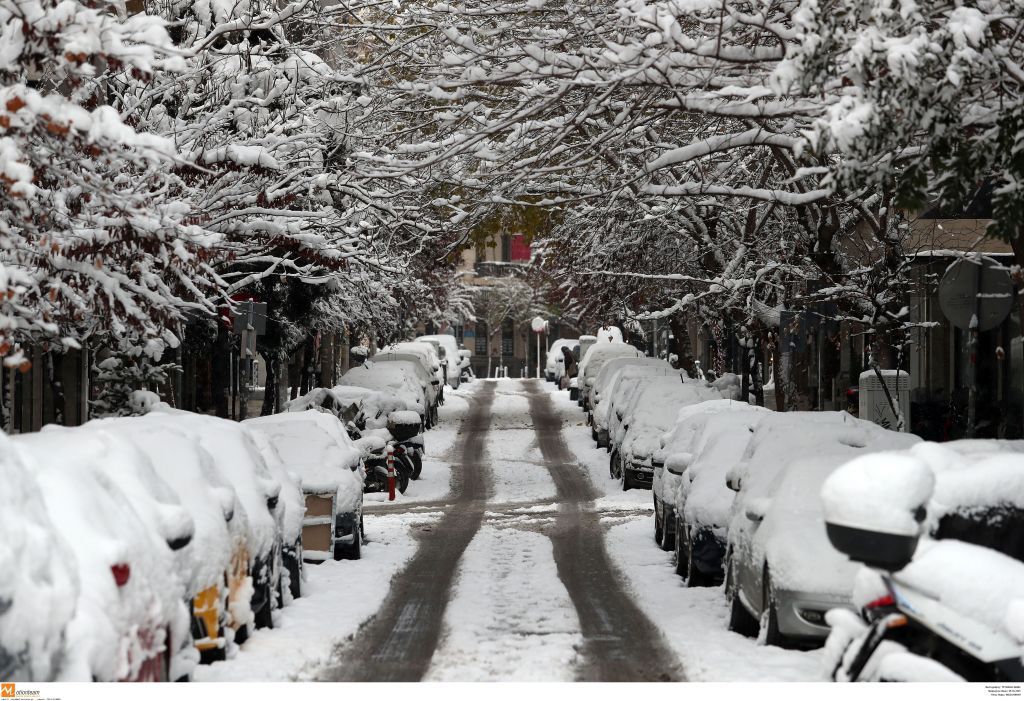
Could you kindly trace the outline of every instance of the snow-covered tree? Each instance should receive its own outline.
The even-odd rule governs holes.
[[[206,262],[218,241],[208,232],[189,224],[190,204],[171,195],[176,180],[170,172],[179,160],[172,141],[136,130],[106,100],[111,80],[144,87],[156,75],[181,69],[160,19],[141,14],[124,19],[123,7],[115,3],[44,0],[3,0],[0,4],[0,287],[0,348],[9,366],[24,361],[17,346],[33,336],[64,340],[68,346],[92,332],[153,340],[159,345],[176,343],[174,332],[185,308],[210,309],[207,299],[216,283]]]

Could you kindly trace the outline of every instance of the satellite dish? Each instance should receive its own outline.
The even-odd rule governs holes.
[[[1012,279],[1006,266],[988,257],[962,258],[954,262],[948,267],[939,284],[938,293],[940,307],[944,315],[955,326],[964,330],[972,328],[972,318],[977,317],[976,331],[986,331],[997,327],[1009,314],[1012,308],[1014,293]]]

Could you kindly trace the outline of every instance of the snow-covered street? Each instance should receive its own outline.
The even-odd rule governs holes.
[[[197,679],[206,681],[293,680],[569,681],[584,680],[800,681],[821,679],[819,652],[797,652],[763,645],[726,630],[727,609],[721,588],[687,589],[673,571],[670,554],[657,549],[651,539],[651,492],[643,490],[622,491],[619,482],[608,477],[607,453],[594,447],[577,406],[546,383],[530,380],[479,381],[449,395],[438,428],[429,435],[424,476],[393,503],[368,499],[365,514],[367,543],[361,561],[340,561],[307,568],[307,594],[277,614],[276,626],[236,649],[229,660],[198,669]]]

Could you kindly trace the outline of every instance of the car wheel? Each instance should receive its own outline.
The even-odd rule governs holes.
[[[301,588],[302,562],[300,557],[298,557],[298,551],[296,548],[296,557],[289,559],[286,565],[289,577],[289,589],[293,600],[301,598]]]
[[[591,422],[591,430],[592,440],[597,444],[599,440],[598,435],[598,434],[595,427],[594,426],[593,422]]]
[[[760,626],[763,630],[765,644],[780,647],[788,647],[788,639],[779,631],[777,607],[771,584],[770,574],[766,564],[762,580],[763,584],[763,612]]]
[[[396,484],[397,490],[400,494],[404,494],[408,487],[410,480],[410,473],[405,470],[396,470]]]
[[[758,622],[747,610],[741,602],[738,592],[739,587],[733,574],[733,565],[730,556],[727,560],[726,570],[728,580],[726,586],[726,591],[729,598],[730,615],[727,629],[748,637],[755,637],[758,632]]]
[[[675,561],[675,573],[681,577],[685,577],[688,570],[688,557],[686,548],[684,546],[684,539],[680,536],[683,533],[684,525],[680,523],[678,518],[676,518],[676,536],[674,545]]]
[[[422,457],[417,450],[413,455],[412,460],[413,468],[411,476],[412,480],[418,480],[421,474],[423,465]]]
[[[273,618],[272,614],[273,608],[273,588],[269,581],[263,585],[264,589],[265,602],[263,606],[259,611],[255,613],[254,621],[256,629],[273,628]]]
[[[629,471],[625,469],[619,464],[619,470],[621,477],[623,491],[628,491],[634,486],[628,472]]]
[[[236,630],[235,634],[234,641],[237,645],[241,645],[245,643],[248,639],[250,634],[249,625],[247,624]]]
[[[669,527],[669,520],[663,516],[662,521],[662,539],[659,544],[662,550],[666,552],[673,551],[675,539],[675,533],[673,529]]]
[[[688,553],[687,560],[687,568],[686,575],[687,587],[701,587],[710,586],[706,576],[696,568],[692,554],[692,544],[687,540],[686,547]]]
[[[654,519],[654,538],[655,542],[659,547],[663,547],[664,529],[657,505],[657,500],[655,500]]]
[[[362,518],[360,518],[358,525],[354,527],[352,535],[352,543],[335,543],[334,548],[334,560],[356,560],[361,559],[362,531]]]

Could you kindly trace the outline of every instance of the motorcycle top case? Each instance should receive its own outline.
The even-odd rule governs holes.
[[[832,546],[854,561],[889,571],[897,571],[909,564],[917,547],[919,535],[910,536],[862,529],[830,522],[826,522],[826,531]]]
[[[413,412],[396,412],[389,416],[387,426],[388,430],[397,442],[402,442],[408,441],[420,433],[421,427],[419,416]],[[410,417],[406,417],[405,414],[410,414]]]

